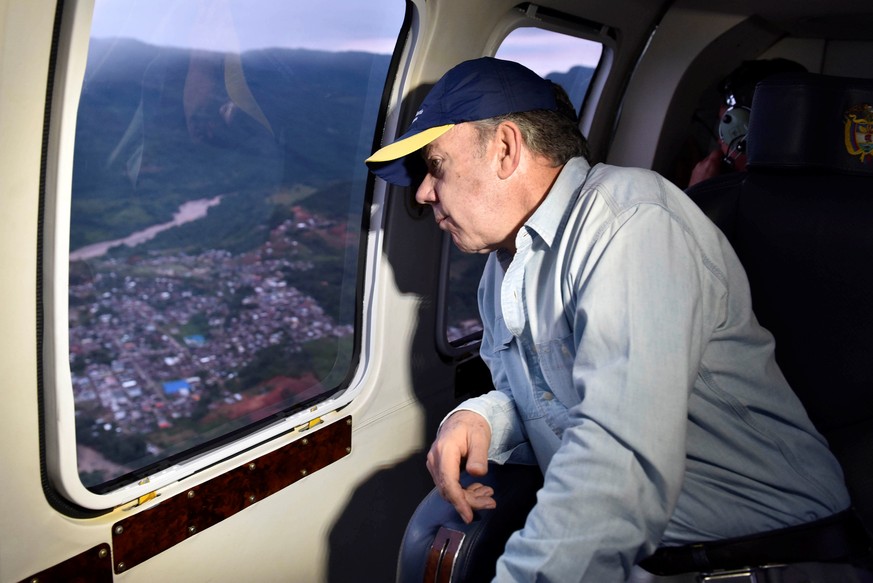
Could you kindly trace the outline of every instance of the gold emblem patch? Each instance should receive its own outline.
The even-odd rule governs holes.
[[[873,107],[869,104],[859,104],[847,109],[845,117],[845,144],[848,152],[853,156],[859,157],[861,162],[865,162],[865,158],[869,157],[873,158]]]

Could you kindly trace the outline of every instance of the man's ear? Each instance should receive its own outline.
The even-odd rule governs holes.
[[[495,139],[497,141],[498,169],[498,175],[500,179],[505,179],[511,176],[515,171],[520,163],[523,144],[523,140],[520,128],[514,122],[508,121],[504,121],[498,125],[496,132]]]

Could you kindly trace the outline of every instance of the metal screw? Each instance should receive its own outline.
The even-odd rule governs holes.
[[[306,469],[302,469],[300,473],[301,473],[302,476],[306,476],[308,472],[307,471]]]
[[[194,498],[196,494],[194,490],[189,490],[187,493],[187,497],[190,499]]]
[[[122,525],[116,525],[114,529],[114,533],[117,535],[121,535],[124,531],[124,529]]]
[[[350,418],[349,417],[346,421],[347,425],[352,425],[352,419]]]
[[[345,448],[346,452],[346,453],[350,453],[351,451],[351,447],[347,447]]]
[[[188,530],[188,535],[196,533],[197,529],[198,528],[194,525],[190,525],[187,530]]]
[[[117,565],[116,569],[119,571],[120,571],[124,570],[126,565],[125,564],[124,562],[119,562]]]
[[[107,557],[108,556],[108,552],[107,549],[103,548],[101,548],[98,553],[98,557],[102,559]]]
[[[252,462],[248,464],[248,468],[250,471],[254,471],[256,468],[256,464],[253,462]]]
[[[303,438],[302,441],[302,445],[308,445],[309,441],[308,438]]]
[[[250,503],[254,503],[256,500],[256,496],[254,495],[250,495],[248,496],[248,500]]]

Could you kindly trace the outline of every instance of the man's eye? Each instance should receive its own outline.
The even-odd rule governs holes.
[[[436,158],[432,158],[427,160],[428,170],[431,173],[435,173],[440,169],[441,160]]]

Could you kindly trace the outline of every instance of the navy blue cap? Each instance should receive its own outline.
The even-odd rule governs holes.
[[[459,123],[482,120],[498,116],[535,110],[557,110],[558,106],[552,83],[518,63],[489,57],[484,57],[464,62],[449,70],[433,87],[425,98],[407,132],[392,143],[380,149],[365,161],[373,173],[390,183],[408,187],[412,180],[404,158],[430,143]]]

